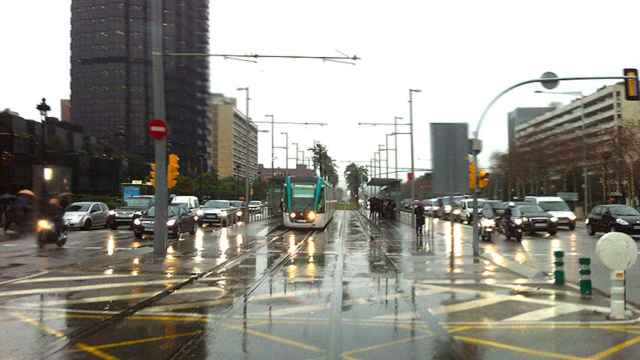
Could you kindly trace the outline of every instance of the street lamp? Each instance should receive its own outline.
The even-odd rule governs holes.
[[[271,119],[270,124],[271,122],[271,159],[272,177],[275,177],[275,168],[274,159],[275,153],[274,155],[275,146],[274,148],[275,143],[274,134],[274,125],[275,127],[274,120],[274,115],[270,114],[268,114],[264,116]]]
[[[289,167],[288,166],[288,162],[289,158],[288,153],[289,144],[288,139],[288,132],[280,132],[282,133],[280,134],[285,136],[285,176],[287,176]]]
[[[295,168],[297,168],[298,162],[299,146],[300,145],[296,142],[294,142],[290,143],[296,147],[295,158],[296,162],[295,164]]]
[[[46,125],[47,113],[52,109],[46,102],[46,98],[42,98],[41,103],[36,106],[36,108],[40,113],[41,117],[41,155],[42,157],[41,164],[43,168],[43,177],[45,181],[42,184],[42,196],[45,200],[47,196],[47,188],[46,183],[52,179],[53,175],[52,169],[45,167],[46,163]]]
[[[588,213],[588,197],[589,191],[588,180],[587,157],[587,153],[585,123],[585,107],[584,101],[580,106],[580,117],[582,141],[583,147],[583,161],[584,195],[584,212],[585,220]],[[580,91],[568,91],[564,92],[554,91],[550,91],[536,90],[535,93],[542,94],[546,94],[565,95],[577,97],[580,99],[584,99],[584,93]]]

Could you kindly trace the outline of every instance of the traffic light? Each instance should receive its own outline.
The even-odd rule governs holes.
[[[179,175],[179,157],[175,154],[169,154],[169,160],[167,172],[167,184],[169,189],[174,188],[177,182],[177,178]]]
[[[150,166],[149,178],[149,182],[155,187],[156,179],[156,165],[155,163],[151,163]]]
[[[469,184],[469,188],[472,193],[475,189],[475,178],[476,170],[474,162],[471,160],[469,160],[468,170]]]
[[[484,170],[480,170],[479,174],[478,185],[481,189],[482,189],[486,188],[489,184],[490,173],[488,171]]]
[[[635,101],[640,100],[639,88],[638,79],[638,70],[634,68],[627,68],[623,70],[624,76],[629,78],[625,79],[625,96],[626,100]]]

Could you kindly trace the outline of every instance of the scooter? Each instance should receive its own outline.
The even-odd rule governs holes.
[[[480,220],[479,235],[481,236],[479,236],[482,241],[486,241],[488,242],[492,240],[492,236],[495,231],[496,226],[495,219],[481,218]]]
[[[65,228],[58,230],[55,223],[49,220],[45,219],[40,219],[37,223],[36,230],[38,247],[42,248],[49,243],[55,243],[59,247],[64,246],[67,240],[67,233]]]
[[[503,218],[503,228],[504,234],[507,239],[508,240],[512,238],[521,243],[522,237],[522,219],[518,218],[512,218],[510,219]]]

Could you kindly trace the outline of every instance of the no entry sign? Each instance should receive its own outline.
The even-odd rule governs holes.
[[[167,134],[167,127],[165,121],[160,119],[154,119],[149,122],[149,135],[153,138],[157,140],[160,140],[166,138]]]

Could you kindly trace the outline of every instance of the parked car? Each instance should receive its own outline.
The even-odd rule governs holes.
[[[226,200],[208,200],[197,212],[199,225],[203,226],[210,225],[218,225],[224,227],[234,223],[236,218],[235,210],[231,205],[230,201]]]
[[[558,218],[544,211],[540,206],[530,203],[523,205],[522,204],[515,207],[519,211],[522,221],[523,231],[529,234],[533,234],[540,231],[546,232],[550,235],[555,235],[557,232],[557,228]]]
[[[625,233],[635,238],[640,238],[640,212],[637,210],[628,206],[615,204],[616,205],[600,205],[593,208],[586,221],[587,230],[590,235],[594,235],[598,232],[620,232]]]
[[[197,223],[193,214],[184,206],[170,206],[168,208],[168,218],[167,225],[169,237],[170,236],[177,238],[183,233],[195,234],[197,230]],[[155,214],[155,207],[151,207],[140,217],[134,220],[134,236],[139,239],[142,238],[144,234],[154,234]]]
[[[106,227],[108,223],[109,210],[106,204],[99,202],[76,202],[68,206],[65,210],[63,217],[64,224],[69,228],[81,228],[85,230],[90,230],[94,227],[98,226],[102,227]]]
[[[255,201],[255,200],[249,202],[248,206],[250,213],[259,213],[262,211],[263,205],[261,201]]]
[[[110,228],[115,230],[120,226],[126,225],[132,228],[133,226],[133,221],[154,205],[154,195],[140,195],[130,197],[125,200],[126,205],[109,211],[108,223]]]
[[[567,226],[569,230],[574,230],[576,225],[576,216],[562,198],[558,197],[546,197],[528,196],[524,198],[526,202],[532,202],[538,205],[545,211],[558,218],[558,226]]]
[[[195,213],[200,207],[199,201],[197,197],[195,196],[174,196],[171,201],[171,205],[182,205],[184,206]]]

